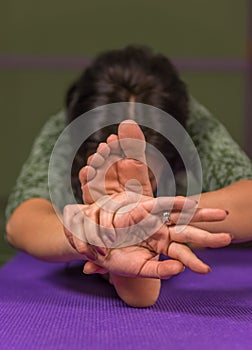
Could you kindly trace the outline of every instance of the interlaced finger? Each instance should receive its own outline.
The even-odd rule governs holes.
[[[231,238],[230,234],[226,233],[222,233],[214,234],[199,228],[192,226],[188,225],[182,226],[184,225],[178,225],[169,227],[170,237],[172,241],[180,243],[191,243],[202,246],[212,248],[217,248],[226,246],[231,243]]]
[[[202,261],[193,253],[189,247],[185,245],[180,243],[172,242],[169,247],[168,253],[171,258],[179,260],[182,263],[193,271],[198,273],[205,274],[211,271],[210,267]]]

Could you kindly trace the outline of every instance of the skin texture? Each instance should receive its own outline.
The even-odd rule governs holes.
[[[82,185],[83,197],[83,201],[87,204],[92,204],[103,196],[108,195],[120,201],[120,197],[127,191],[131,191],[140,195],[148,196],[152,196],[152,189],[145,154],[145,141],[143,133],[136,123],[129,121],[125,121],[119,125],[118,135],[112,135],[107,139],[107,143],[102,143],[97,147],[97,152],[88,158],[88,165],[81,170],[79,176]],[[107,258],[106,256],[107,261],[101,261],[97,253],[95,257],[95,263],[104,266],[102,268],[98,265],[87,263],[84,268],[85,273],[95,272],[100,274],[110,270],[110,282],[114,284],[118,294],[128,305],[135,306],[150,306],[155,302],[159,294],[160,288],[160,279],[147,279],[122,277],[116,273],[116,267],[125,265],[124,273],[128,273],[127,268],[131,260],[137,275],[139,274],[138,269],[148,277],[148,264],[151,262],[154,266],[154,260],[158,260],[158,254],[154,254],[150,261],[147,256],[151,252],[141,249],[144,246],[142,242],[142,247],[136,246],[112,250]],[[196,272],[205,273],[209,272],[210,268],[194,256],[189,248],[183,245],[176,245],[175,241],[179,239],[181,243],[186,239],[188,233],[178,234],[173,227],[169,228],[163,224],[151,238],[147,240],[148,246],[153,252],[161,252],[175,258],[181,259]],[[140,216],[131,214],[126,217],[121,215],[119,224],[119,218],[115,216],[115,226],[126,226],[129,234],[130,226],[136,222],[135,218]],[[156,277],[165,277],[161,271],[165,267],[161,264],[156,262]],[[169,249],[162,247],[163,237],[169,236],[170,241],[170,245]],[[197,210],[192,221],[200,220],[200,215],[204,215],[204,212]],[[172,220],[177,221],[179,216],[177,211],[171,214]],[[216,237],[209,236],[217,247],[220,243],[216,241]],[[219,211],[219,219],[225,218],[226,213]],[[143,208],[141,206],[142,216],[146,215]],[[215,212],[212,217],[215,221],[217,212]],[[194,233],[189,233],[196,237],[197,233],[194,229]],[[230,241],[230,237],[226,237],[226,243]],[[204,242],[207,246],[212,243]],[[107,264],[108,269],[103,269]],[[134,229],[131,234],[134,236]],[[71,212],[69,216],[71,221]]]
[[[56,214],[50,202],[41,198],[33,198],[24,202],[15,210],[7,224],[7,238],[12,245],[46,261],[69,261],[93,258],[93,251],[89,252],[90,246],[81,245],[73,246],[65,234],[62,223]],[[252,185],[250,180],[242,180],[220,190],[203,194],[200,200],[199,206],[206,209],[200,209],[194,221],[190,223],[190,229],[184,237],[180,236],[181,242],[190,242],[204,246],[224,246],[230,242],[230,235],[212,235],[208,232],[230,232],[235,241],[251,239],[252,228],[250,219],[252,204]],[[181,246],[186,247],[181,251],[187,253],[189,248],[173,241],[171,245],[175,260],[172,265],[166,266],[157,273],[155,269],[138,273],[138,277],[152,278],[161,275],[168,277],[183,271],[183,264],[189,265],[188,261],[183,261],[185,254],[176,249]],[[147,306],[147,302],[141,305],[141,300],[136,300],[132,291],[140,288],[138,279],[132,279],[134,273],[128,263],[126,256],[124,255],[128,269],[120,280],[120,289],[126,293],[121,296],[125,301],[127,297],[128,304],[134,306]],[[87,273],[104,273],[111,270],[111,266],[104,265],[102,256],[101,260],[87,263],[85,267]],[[167,235],[163,234],[151,244],[163,242],[167,253]],[[117,283],[115,279],[123,273],[123,265],[118,265],[114,274],[113,284]],[[140,203],[139,209],[135,211],[134,221],[140,219],[144,204]],[[147,295],[143,299],[149,301],[149,306],[155,302],[156,296]],[[137,247],[151,258],[153,258],[153,252],[148,253],[147,247]],[[229,209],[229,216],[222,210],[213,211],[207,208],[216,208]],[[132,249],[126,253],[135,256],[140,252]],[[89,215],[97,208],[89,206]],[[176,222],[176,212],[171,215],[173,222]],[[193,230],[193,226],[207,231],[201,231]],[[168,206],[160,206],[161,212],[165,210]],[[117,259],[118,255],[115,248],[113,256]],[[142,284],[146,286],[146,279],[141,278]],[[163,248],[156,246],[157,253]],[[119,222],[123,217],[119,215]],[[129,278],[131,285],[129,289]],[[158,261],[153,261],[155,265]]]

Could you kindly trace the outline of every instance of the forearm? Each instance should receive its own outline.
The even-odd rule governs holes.
[[[225,220],[220,222],[197,223],[196,226],[207,230],[211,232],[223,232],[232,233],[234,241],[244,241],[252,239],[252,222],[251,218],[252,210],[252,180],[242,180],[216,191],[204,193],[201,196],[199,202],[199,207],[204,208],[218,208],[227,210],[229,214]]]
[[[22,250],[36,257],[47,261],[56,262],[63,262],[75,260],[84,260],[85,256],[78,254],[70,244],[65,236],[62,223],[56,214],[50,202],[46,200],[38,198],[34,198],[24,202],[16,209],[7,223],[6,229],[8,242],[18,249]]]

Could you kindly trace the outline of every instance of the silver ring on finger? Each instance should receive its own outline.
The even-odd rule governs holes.
[[[172,225],[174,223],[171,221],[170,214],[171,216],[171,212],[167,211],[164,211],[162,215],[162,220],[163,224],[164,224],[168,226]]]

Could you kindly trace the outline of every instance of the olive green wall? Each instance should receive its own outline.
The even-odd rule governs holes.
[[[1,3],[0,22],[0,54],[46,56],[55,55],[91,57],[101,50],[122,47],[130,43],[139,43],[148,45],[172,57],[245,58],[245,53],[247,4],[245,0],[236,1],[224,0],[192,0],[188,1],[176,0],[102,0],[48,1],[14,0]],[[0,188],[0,197],[7,196],[30,149],[33,139],[47,118],[62,107],[64,93],[68,85],[78,75],[78,70],[41,68],[7,69],[1,65],[0,70],[1,121],[1,143],[0,154],[2,165]],[[218,116],[228,128],[236,140],[243,144],[244,94],[244,83],[242,74],[238,72],[181,72],[192,93]]]
[[[25,67],[7,68],[1,59],[5,55],[11,55],[18,60],[24,55],[30,55],[38,59],[42,56],[78,56],[90,57],[103,50],[122,47],[130,43],[145,44],[172,57],[233,58],[241,59],[245,58],[247,7],[247,1],[211,0],[98,0],[48,1],[14,0],[1,2],[0,21],[0,85],[1,117],[0,138],[1,142],[0,153],[1,165],[0,180],[0,231],[4,233],[4,222],[3,213],[4,201],[13,185],[22,165],[28,154],[34,138],[47,118],[62,107],[64,93],[68,85],[78,74],[78,70],[70,69],[43,67],[43,57],[40,68]],[[182,71],[181,73],[193,94],[220,118],[237,141],[243,144],[244,101],[244,80],[242,74],[236,71],[232,72],[208,71],[203,70],[195,72]],[[0,234],[0,264],[8,260],[13,253]]]

